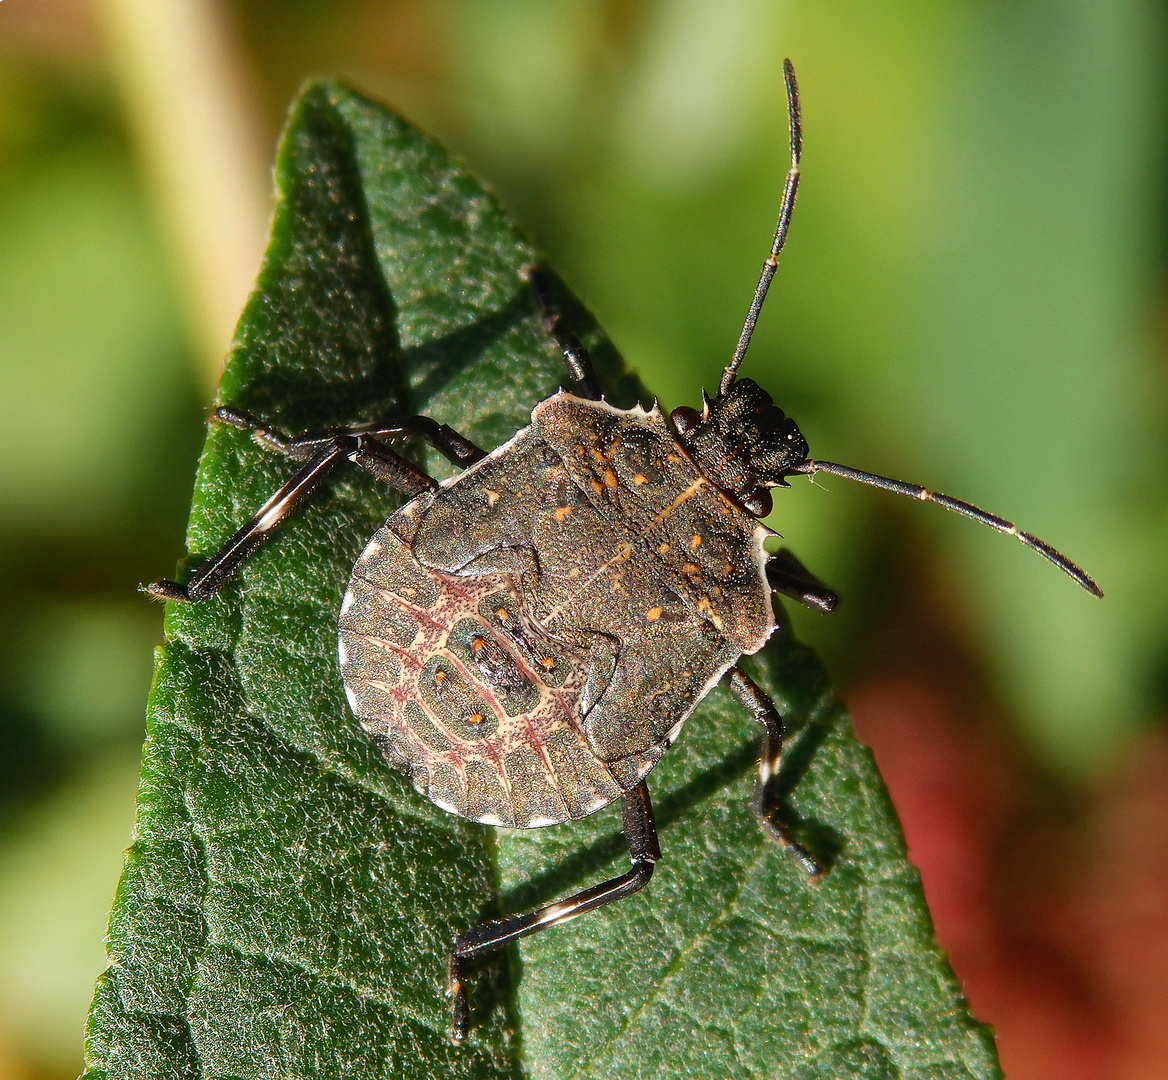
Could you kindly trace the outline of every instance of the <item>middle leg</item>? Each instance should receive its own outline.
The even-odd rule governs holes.
[[[222,406],[214,412],[214,421],[250,432],[254,441],[264,448],[296,460],[305,460],[345,439],[358,439],[366,442],[391,438],[396,435],[416,436],[425,440],[454,464],[466,467],[485,457],[485,452],[454,429],[423,415],[407,415],[376,422],[303,433],[291,436],[270,427],[249,414]]]
[[[250,433],[254,441],[263,448],[304,464],[231,538],[198,569],[186,585],[164,579],[142,587],[143,592],[158,599],[183,602],[198,602],[215,594],[243,562],[277,528],[338,463],[348,460],[367,471],[408,498],[436,488],[438,483],[381,441],[396,435],[420,436],[455,464],[467,467],[482,459],[486,453],[455,430],[424,416],[403,416],[383,421],[290,436],[265,424],[249,414],[222,406],[212,416],[215,421]]]
[[[769,557],[766,567],[767,578],[771,589],[793,599],[802,605],[825,614],[834,611],[840,597],[807,570],[796,556],[786,547]]]
[[[814,877],[822,873],[824,869],[807,850],[793,837],[789,825],[784,818],[780,801],[779,774],[785,729],[781,716],[771,699],[736,665],[729,670],[724,680],[732,695],[764,727],[758,773],[750,804],[751,811],[765,832],[791,851],[797,862],[808,875]]]
[[[213,596],[248,557],[281,525],[297,506],[339,462],[349,460],[370,472],[380,480],[409,497],[437,488],[437,482],[375,439],[348,436],[339,438],[317,450],[289,481],[283,484],[233,536],[197,570],[186,585],[165,579],[141,587],[141,591],[157,599],[180,602],[198,602]]]

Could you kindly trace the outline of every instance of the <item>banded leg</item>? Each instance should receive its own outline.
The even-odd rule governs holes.
[[[247,414],[222,407],[214,413],[213,420],[250,432],[259,446],[306,464],[287,482],[195,574],[186,586],[165,579],[142,587],[142,591],[158,599],[178,601],[201,601],[213,595],[243,562],[340,460],[349,460],[373,474],[379,480],[410,498],[438,486],[434,480],[380,441],[394,435],[416,435],[424,438],[455,464],[469,465],[485,456],[483,451],[451,428],[422,416],[407,416],[384,421],[291,436],[271,428]]]
[[[642,781],[637,787],[623,796],[621,802],[625,837],[629,845],[632,868],[624,874],[584,890],[566,899],[527,914],[512,916],[476,927],[460,935],[455,944],[449,963],[450,987],[453,1003],[453,1039],[460,1043],[468,1033],[469,1013],[464,977],[465,962],[471,958],[501,947],[514,940],[543,930],[628,896],[642,889],[649,882],[660,852],[647,785]]]
[[[590,356],[576,336],[562,327],[560,315],[553,306],[546,278],[537,266],[529,265],[520,273],[530,284],[540,310],[544,329],[559,345],[571,378],[579,384],[583,397],[599,401],[602,397]]]
[[[213,420],[251,433],[253,440],[266,449],[296,460],[306,460],[341,440],[350,438],[380,440],[400,435],[421,437],[453,463],[466,467],[485,457],[486,453],[455,430],[426,416],[408,415],[377,422],[327,429],[290,436],[264,424],[249,414],[222,406],[214,414]]]
[[[789,849],[804,871],[810,876],[818,876],[823,869],[803,846],[794,839],[787,824],[783,819],[779,798],[779,771],[785,730],[781,715],[768,696],[736,665],[729,670],[724,680],[733,696],[763,727],[763,734],[758,775],[750,803],[750,810],[766,833]]]
[[[807,607],[825,614],[833,611],[838,604],[839,598],[837,594],[812,575],[789,549],[784,548],[771,556],[767,563],[766,572],[771,589],[784,595]]]
[[[239,566],[288,516],[303,498],[318,485],[337,463],[346,459],[364,468],[380,480],[410,497],[438,487],[434,480],[375,439],[362,436],[338,438],[319,451],[256,512],[193,576],[187,586],[165,579],[141,587],[141,591],[157,599],[196,602],[209,598],[226,582]]]

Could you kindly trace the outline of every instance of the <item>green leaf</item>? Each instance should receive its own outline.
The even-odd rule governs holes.
[[[880,780],[813,656],[783,634],[751,666],[782,707],[793,731],[784,773],[802,836],[832,867],[816,884],[757,829],[746,808],[758,741],[752,723],[719,689],[693,714],[683,738],[651,777],[665,860],[645,892],[473,968],[473,1033],[464,1047],[450,1044],[444,963],[455,934],[485,917],[538,905],[622,870],[628,860],[612,808],[576,826],[513,833],[465,823],[426,803],[380,758],[346,710],[335,659],[335,617],[352,561],[395,502],[355,469],[319,491],[211,602],[171,607],[150,703],[137,828],[110,922],[108,971],[99,980],[88,1026],[88,1077],[654,1076],[967,1078],[998,1075],[991,1037],[969,1014],[933,935],[918,882]],[[220,400],[293,430],[424,411],[490,447],[508,438],[565,376],[517,272],[534,254],[491,197],[435,145],[383,109],[332,83],[309,87],[294,106],[277,162],[279,200],[268,256],[239,326]],[[199,471],[188,540],[196,561],[209,555],[293,471],[232,428],[212,427]],[[628,406],[639,389],[577,301],[559,289],[564,317],[592,349],[611,400]]]

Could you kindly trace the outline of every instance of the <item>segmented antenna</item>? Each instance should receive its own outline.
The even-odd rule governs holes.
[[[733,384],[748,347],[764,301],[777,268],[778,257],[784,247],[799,184],[802,140],[798,86],[791,61],[784,58],[783,67],[788,109],[790,165],[786,175],[778,220],[770,252],[766,259],[732,358],[722,373],[719,392],[723,397]]]
[[[789,470],[788,475],[803,475],[812,476],[819,472],[842,477],[918,500],[932,502],[947,510],[966,516],[997,531],[1011,536],[1052,563],[1094,596],[1102,598],[1103,592],[1095,581],[1075,564],[1041,539],[1018,529],[1014,524],[969,503],[938,493],[933,493],[921,486],[892,479],[828,461],[808,460]]]

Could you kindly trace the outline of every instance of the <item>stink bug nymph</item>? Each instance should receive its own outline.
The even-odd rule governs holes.
[[[463,967],[473,957],[629,895],[647,884],[660,855],[646,778],[701,699],[720,681],[762,727],[762,749],[750,807],[759,824],[813,876],[823,869],[792,835],[781,811],[776,780],[785,727],[777,708],[739,666],[740,657],[760,651],[776,628],[773,591],[821,611],[831,612],[838,599],[786,550],[771,556],[764,548],[773,489],[787,487],[789,478],[825,472],[940,505],[1016,537],[1098,596],[1093,580],[1053,548],[997,516],[924,488],[814,458],[797,426],[754,381],[737,376],[786,238],[798,184],[801,135],[797,84],[789,61],[784,63],[791,154],[776,231],[738,341],[713,399],[703,393],[702,408],[618,410],[605,402],[586,351],[561,325],[539,269],[524,270],[547,332],[560,346],[576,392],[559,392],[534,406],[530,425],[488,454],[446,425],[419,415],[290,436],[230,408],[218,408],[213,419],[251,432],[260,446],[304,464],[184,585],[163,580],[145,588],[155,598],[196,602],[211,596],[336,463],[352,461],[406,497],[357,558],[339,613],[339,665],[351,709],[392,766],[405,773],[420,793],[451,814],[490,825],[532,829],[582,818],[619,801],[632,864],[629,872],[538,910],[474,927],[456,938],[449,963],[454,1038],[463,1039],[469,1026]],[[462,470],[440,485],[388,445],[403,435],[423,438]]]

